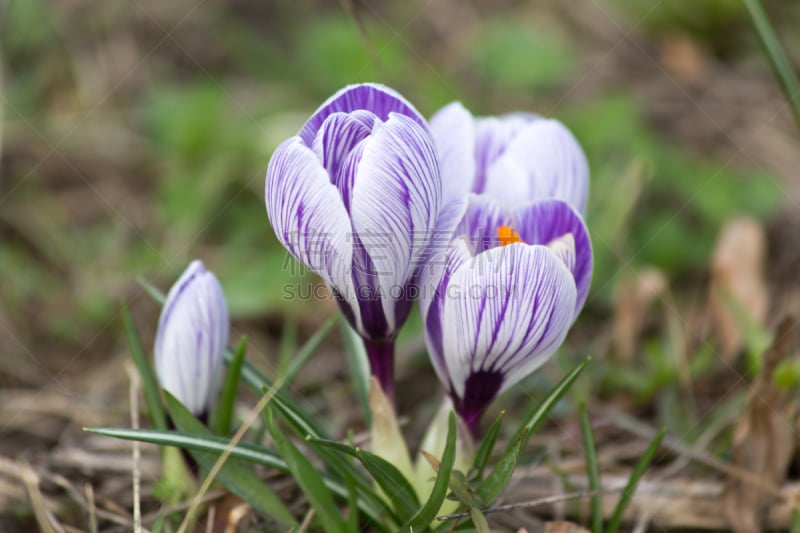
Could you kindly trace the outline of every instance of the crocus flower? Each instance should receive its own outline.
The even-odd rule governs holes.
[[[229,336],[229,322],[227,304],[221,287],[214,274],[206,270],[202,262],[195,259],[169,291],[160,316],[154,351],[156,372],[162,387],[178,399],[191,412],[202,419],[206,417],[213,404],[220,384],[223,359]]]
[[[283,142],[274,152],[267,169],[265,193],[268,216],[277,237],[295,258],[321,276],[332,292],[347,319],[364,340],[373,373],[388,395],[393,393],[393,343],[398,330],[406,320],[414,298],[418,273],[430,247],[441,203],[441,180],[433,140],[424,119],[409,102],[390,88],[375,83],[348,86],[335,94],[316,111],[296,135]]]
[[[561,344],[584,303],[591,280],[592,256],[590,240],[582,218],[572,206],[562,200],[547,200],[512,209],[486,195],[469,195],[464,214],[455,230],[456,237],[440,260],[425,267],[420,302],[426,333],[426,344],[435,369],[452,400],[456,410],[474,434],[484,410],[494,397],[532,372],[545,362]]]
[[[589,172],[586,158],[579,144],[569,130],[557,120],[542,118],[532,114],[516,113],[498,117],[473,117],[461,103],[453,102],[439,110],[430,120],[430,128],[436,142],[441,169],[444,202],[448,202],[469,193],[485,193],[513,207],[525,205],[532,201],[552,198],[566,201],[580,213],[584,215],[587,201]]]

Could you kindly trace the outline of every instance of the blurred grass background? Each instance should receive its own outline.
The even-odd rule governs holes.
[[[263,176],[272,150],[295,131],[323,100],[347,83],[377,81],[396,87],[427,116],[449,101],[460,100],[478,115],[524,110],[561,119],[572,129],[587,151],[592,173],[588,221],[597,255],[593,289],[581,324],[604,328],[621,277],[651,266],[663,271],[675,287],[689,289],[706,275],[710,251],[722,223],[736,214],[748,213],[767,221],[784,205],[797,205],[800,156],[788,111],[761,52],[742,3],[736,0],[637,2],[632,0],[540,1],[437,0],[404,2],[332,1],[179,0],[174,1],[10,0],[0,2],[1,120],[0,127],[0,383],[10,387],[42,387],[79,374],[123,350],[116,325],[120,301],[132,303],[146,332],[155,329],[156,312],[135,281],[139,275],[165,289],[196,256],[220,276],[238,330],[277,335],[286,317],[315,325],[334,308],[331,303],[286,301],[282,288],[298,279],[271,232],[263,203]],[[796,63],[800,46],[800,5],[790,0],[765,2]],[[574,352],[589,351],[579,323]],[[413,339],[420,325],[412,320],[405,336]]]

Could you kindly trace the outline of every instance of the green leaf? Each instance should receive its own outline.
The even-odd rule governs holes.
[[[369,392],[370,368],[364,344],[358,334],[354,331],[342,314],[341,316],[340,323],[340,330],[343,341],[345,354],[352,379],[356,395],[367,427],[371,427],[371,418],[372,414],[369,405]]]
[[[295,429],[302,436],[310,434],[326,438],[330,436],[318,426],[308,414],[281,390],[274,395],[272,402],[273,407],[278,407],[280,416]],[[264,390],[272,389],[273,381],[262,374],[249,362],[243,361],[241,373],[241,380],[255,393],[260,396]],[[234,355],[232,351],[228,349],[225,355],[225,362],[230,364]]]
[[[313,354],[335,327],[337,321],[337,317],[331,317],[315,332],[301,348],[293,358],[293,363],[288,369],[284,377],[283,381],[282,390],[290,385],[298,373]]]
[[[447,439],[437,475],[428,501],[419,509],[417,513],[400,528],[403,531],[417,531],[426,528],[436,516],[446,497],[450,481],[450,476],[455,462],[456,448],[456,438],[457,432],[455,415],[451,413],[449,418]]]
[[[294,526],[298,524],[292,515],[277,495],[249,469],[240,464],[229,460],[220,468],[217,478],[226,488],[241,498],[255,509],[267,516],[271,517],[288,526]],[[205,426],[200,422],[176,399],[170,393],[165,393],[167,402],[172,419],[179,430],[194,433],[212,435]],[[219,455],[198,451],[190,451],[192,456],[206,471],[213,467]]]
[[[477,492],[481,504],[485,507],[490,505],[500,496],[510,480],[517,463],[519,456],[527,443],[529,437],[543,422],[553,408],[574,382],[591,359],[587,356],[577,367],[564,378],[548,395],[540,405],[536,406],[523,418],[523,422],[493,470],[479,486]]]
[[[343,533],[347,531],[347,527],[329,489],[325,486],[323,476],[305,456],[277,426],[271,411],[269,408],[266,412],[268,430],[280,456],[284,459],[293,477],[297,482],[320,520],[322,528],[329,533]]]
[[[487,463],[490,458],[494,448],[504,416],[505,411],[501,411],[495,422],[491,425],[485,434],[477,451],[473,463],[474,479],[479,481],[482,479],[484,470]]]
[[[619,530],[625,510],[635,492],[637,484],[646,471],[649,467],[657,451],[666,432],[666,429],[662,429],[653,440],[635,466],[621,495],[606,529],[606,533],[615,533]]]
[[[278,358],[277,370],[276,375],[281,376],[286,375],[290,367],[292,360],[297,349],[298,324],[296,320],[291,317],[286,317],[281,334]]]
[[[481,511],[476,507],[470,507],[470,516],[473,522],[475,529],[477,533],[490,533],[490,529],[487,521],[485,517]]]
[[[162,306],[163,306],[166,300],[165,294],[147,280],[141,277],[137,278],[138,283],[147,294],[157,303]]]
[[[587,410],[585,404],[581,404],[580,409],[580,420],[589,485],[589,487],[594,493],[591,499],[591,530],[595,533],[603,533],[602,496],[599,492],[601,488],[599,463],[597,456],[595,443],[591,425]]]
[[[127,306],[123,305],[121,311],[122,323],[134,363],[140,375],[146,404],[152,425],[158,429],[167,429],[167,420],[162,406],[160,393],[161,387],[154,374],[148,358],[143,348],[137,331]]]
[[[794,114],[798,129],[800,130],[800,82],[782,45],[759,0],[743,0],[752,20],[759,38],[769,59],[773,70],[784,92],[785,97]]]
[[[228,365],[228,369],[225,381],[222,390],[219,402],[215,411],[214,425],[215,433],[219,435],[228,435],[231,429],[234,407],[242,366],[245,356],[247,345],[247,338],[243,336],[236,350]]]
[[[134,440],[162,445],[209,452],[218,455],[225,451],[230,442],[229,439],[207,433],[201,434],[174,431],[147,429],[115,428],[84,428],[85,431],[101,435],[127,440]],[[290,472],[286,463],[272,451],[248,442],[240,442],[232,451],[230,457],[236,459],[266,466],[288,474]],[[358,507],[360,511],[380,528],[381,520],[388,512],[388,508],[378,499],[379,505],[373,505],[374,498],[369,499],[370,494],[359,493]],[[335,494],[343,498],[348,498],[347,488],[325,476],[324,481],[326,486]]]
[[[335,441],[319,439],[307,438],[308,442],[333,449],[340,453],[357,458],[389,499],[400,521],[405,522],[419,509],[420,505],[416,492],[411,484],[395,466],[378,455]]]

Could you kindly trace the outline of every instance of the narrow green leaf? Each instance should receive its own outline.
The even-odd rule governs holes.
[[[369,363],[364,345],[360,337],[349,324],[342,314],[341,316],[340,323],[340,330],[343,341],[345,353],[355,392],[363,415],[368,428],[371,426],[371,410],[369,407],[369,388],[370,370]]]
[[[427,527],[436,516],[444,501],[447,494],[452,470],[455,462],[456,448],[456,438],[457,432],[455,415],[451,413],[449,418],[447,439],[437,475],[428,501],[422,506],[416,514],[401,527],[401,531],[417,531]]]
[[[360,531],[359,522],[359,511],[357,503],[358,499],[358,493],[355,481],[351,476],[346,476],[345,481],[345,485],[347,489],[348,495],[347,499],[348,503],[348,513],[346,523],[349,533],[357,533]]]
[[[500,496],[510,480],[517,463],[520,454],[528,440],[528,433],[527,428],[523,428],[523,432],[517,436],[511,442],[503,454],[498,461],[490,475],[478,485],[476,492],[479,502],[482,507],[488,507]]]
[[[209,452],[219,455],[226,449],[230,441],[226,438],[214,435],[149,429],[113,428],[84,428],[86,432],[127,440],[134,440],[162,445]],[[231,458],[249,462],[255,464],[260,464],[287,474],[291,473],[286,463],[272,451],[248,442],[241,442],[231,451]],[[388,508],[381,502],[377,505],[369,503],[375,499],[368,498],[369,494],[360,493],[358,502],[359,510],[379,527],[388,512]],[[348,495],[347,488],[325,476],[324,481],[326,486],[336,495],[346,499]]]
[[[585,460],[586,462],[589,487],[594,493],[591,499],[591,529],[593,533],[603,533],[602,496],[600,493],[601,484],[599,464],[597,456],[595,443],[591,425],[586,406],[582,403],[580,406],[580,421],[583,440]]]
[[[228,369],[226,377],[215,413],[214,426],[216,434],[225,436],[230,433],[241,370],[245,355],[247,346],[247,337],[242,337],[238,346],[228,365]]]
[[[162,306],[163,306],[166,300],[166,295],[148,281],[142,277],[138,277],[137,281],[144,291],[157,303]]]
[[[800,83],[782,44],[759,0],[743,0],[750,15],[759,38],[769,60],[772,68],[783,90],[786,99],[793,112],[798,129],[800,130]]]
[[[395,466],[378,455],[335,441],[308,437],[306,440],[310,443],[329,448],[343,454],[357,458],[389,499],[399,520],[403,522],[407,520],[419,509],[420,505],[416,492],[411,484]]]
[[[310,434],[324,438],[330,438],[329,434],[314,422],[313,418],[309,415],[286,394],[284,390],[280,390],[275,395],[271,403],[273,407],[277,407],[282,419],[287,423],[301,436]],[[272,388],[274,382],[264,375],[248,362],[244,361],[242,365],[241,379],[256,395],[261,395],[264,391]],[[229,365],[234,355],[232,351],[228,349],[225,355],[225,360]]]
[[[666,432],[666,429],[662,429],[653,440],[635,466],[621,495],[606,529],[606,533],[616,533],[619,529],[625,511],[635,491],[639,481],[649,467],[657,451]]]
[[[161,401],[160,386],[150,364],[149,359],[144,350],[134,323],[127,306],[123,305],[121,309],[121,316],[123,326],[134,363],[141,378],[145,401],[152,425],[158,429],[167,429],[167,421]]]
[[[291,317],[286,317],[282,330],[278,355],[277,376],[284,376],[288,372],[297,349],[298,325],[297,321]]]
[[[523,418],[523,422],[493,470],[479,485],[477,492],[481,505],[488,508],[502,493],[510,480],[520,455],[532,433],[542,424],[546,417],[574,382],[591,359],[587,356],[580,364],[554,387],[542,403],[535,407]]]
[[[501,411],[495,422],[491,425],[485,434],[477,451],[473,463],[474,479],[479,481],[482,480],[484,470],[487,463],[490,458],[494,448],[504,416],[505,411]]]
[[[229,460],[222,466],[216,478],[229,490],[241,498],[260,512],[277,520],[283,524],[289,526],[297,525],[295,519],[277,495],[249,469],[240,464]],[[172,419],[179,430],[204,435],[211,435],[210,431],[199,421],[176,399],[168,393],[164,393]],[[206,471],[212,468],[219,455],[204,452],[188,450],[199,465],[203,466]]]
[[[329,489],[324,484],[323,476],[303,454],[278,427],[272,414],[272,410],[268,408],[267,413],[267,427],[280,456],[284,459],[293,477],[297,482],[314,510],[321,523],[322,528],[328,533],[346,533],[347,527]]]
[[[292,362],[285,374],[283,381],[282,389],[286,389],[292,382],[298,373],[325,339],[333,330],[336,324],[337,318],[331,317],[315,332],[301,348],[294,357]]]
[[[490,533],[490,529],[487,521],[485,517],[481,511],[476,507],[470,507],[470,516],[472,520],[475,527],[475,531],[478,533]]]

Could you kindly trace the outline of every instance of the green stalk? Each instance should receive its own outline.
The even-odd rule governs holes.
[[[769,60],[774,73],[780,84],[797,124],[798,130],[800,130],[800,82],[782,45],[769,19],[764,10],[760,0],[743,0],[755,27],[757,34]]]

